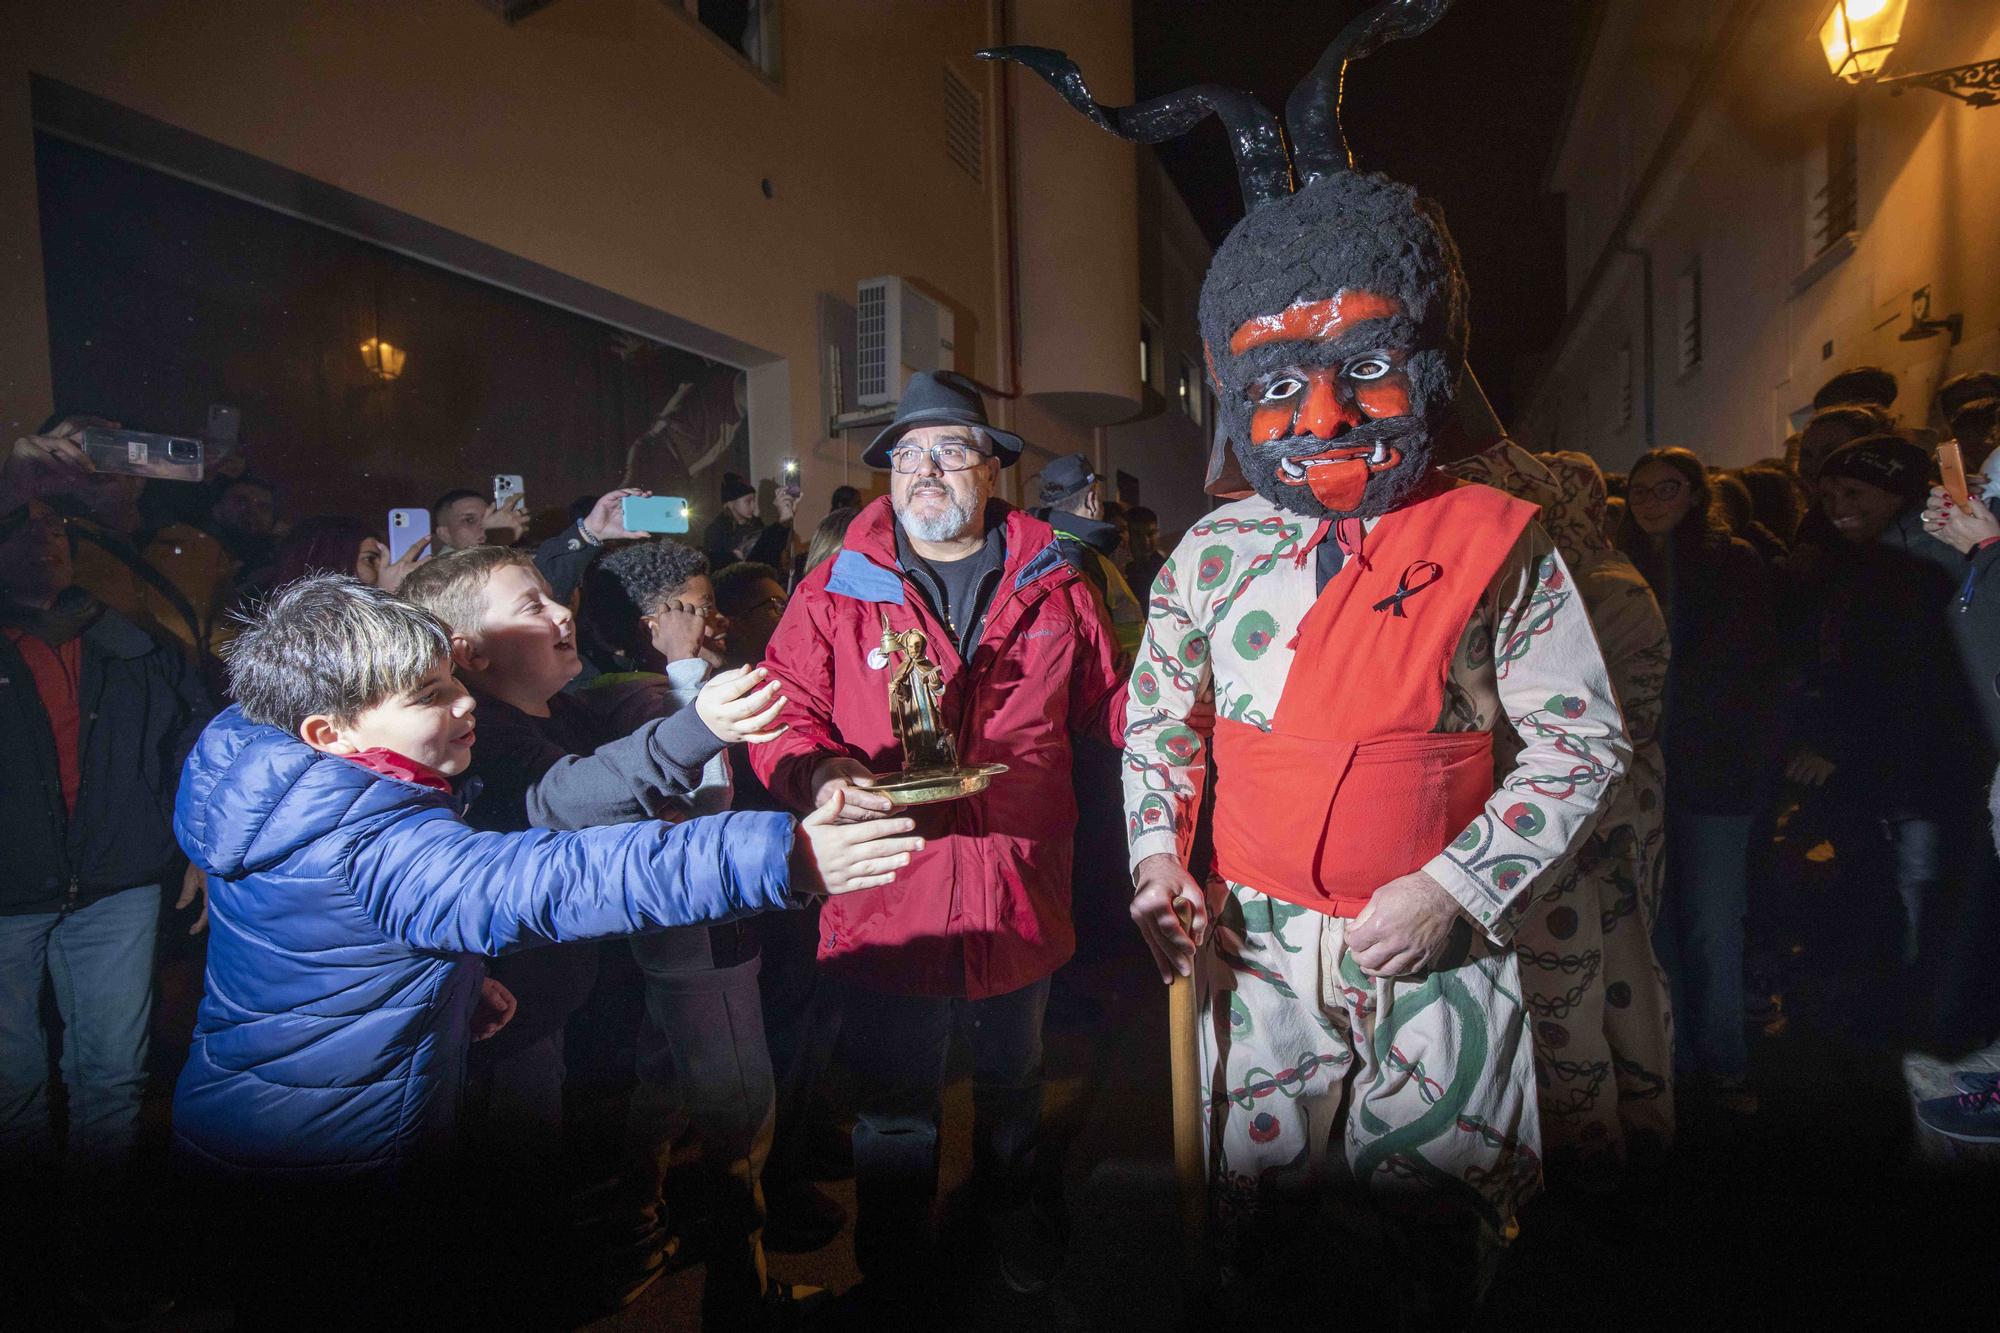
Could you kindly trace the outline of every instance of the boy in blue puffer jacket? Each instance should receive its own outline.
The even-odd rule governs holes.
[[[485,974],[479,956],[561,941],[610,937],[796,905],[821,888],[833,894],[887,884],[919,844],[907,819],[841,824],[833,803],[796,825],[782,814],[728,813],[669,826],[654,821],[569,832],[477,833],[461,822],[447,779],[468,765],[474,740],[472,699],[453,677],[448,633],[434,615],[343,576],[316,576],[281,589],[228,651],[233,706],[211,722],[184,766],[174,826],[183,849],[209,876],[212,921],[205,990],[173,1113],[176,1153],[203,1173],[304,1189],[313,1199],[410,1192],[448,1143]]]

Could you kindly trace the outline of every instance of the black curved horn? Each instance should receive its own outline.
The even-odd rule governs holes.
[[[1094,101],[1078,66],[1063,51],[1031,46],[1008,46],[977,51],[978,59],[1011,60],[1026,66],[1050,84],[1068,103],[1106,131],[1132,142],[1152,144],[1183,134],[1209,113],[1219,117],[1229,134],[1247,211],[1291,192],[1291,170],[1277,118],[1247,92],[1209,84],[1199,85],[1127,107],[1107,107]]]
[[[1452,0],[1382,0],[1349,22],[1334,39],[1307,77],[1296,87],[1286,102],[1285,115],[1302,188],[1325,176],[1352,168],[1352,159],[1338,118],[1341,86],[1347,62],[1363,58],[1388,42],[1413,37],[1425,32],[1442,17]]]

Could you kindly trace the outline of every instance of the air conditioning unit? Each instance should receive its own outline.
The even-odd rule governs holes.
[[[955,367],[954,314],[900,277],[882,276],[861,281],[858,286],[856,320],[856,405],[865,408],[892,405],[899,399],[911,372],[949,370]]]

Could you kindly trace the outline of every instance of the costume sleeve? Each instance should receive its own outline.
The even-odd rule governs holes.
[[[1584,603],[1546,532],[1536,523],[1525,532],[1487,593],[1494,626],[1492,668],[1503,710],[1524,743],[1521,752],[1478,818],[1424,868],[1496,944],[1506,945],[1536,892],[1555,877],[1595,824],[1611,788],[1630,764],[1630,745],[1609,675]]]
[[[792,599],[767,648],[764,664],[782,683],[787,702],[777,722],[787,729],[776,740],[749,748],[750,766],[774,798],[793,810],[809,811],[813,805],[812,773],[819,763],[830,757],[850,756],[852,752],[840,741],[833,717],[833,647],[823,620],[825,596],[815,594],[816,585],[809,585]]]
[[[1629,740],[1635,748],[1658,739],[1663,710],[1666,676],[1670,658],[1669,632],[1650,587],[1629,566],[1586,575],[1582,583],[1593,626],[1621,707]]]
[[[1072,732],[1106,742],[1115,749],[1123,746],[1126,723],[1126,679],[1120,666],[1121,656],[1105,608],[1086,585],[1078,584],[1074,603],[1078,624],[1078,642],[1070,676],[1069,724]]]
[[[1130,867],[1158,853],[1174,853],[1185,864],[1192,843],[1205,779],[1205,751],[1212,724],[1212,680],[1206,628],[1197,624],[1182,598],[1178,584],[1179,550],[1154,580],[1145,632],[1130,682],[1125,724],[1123,770]]]
[[[438,806],[400,815],[361,833],[349,857],[347,881],[361,908],[385,935],[417,949],[495,955],[533,945],[605,938],[676,926],[724,921],[755,911],[793,906],[788,877],[794,825],[788,815],[763,812],[733,813],[671,825],[651,821],[577,831],[476,832]]]

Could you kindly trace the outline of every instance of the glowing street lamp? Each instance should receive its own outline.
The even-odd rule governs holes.
[[[1907,87],[1920,86],[1958,98],[1974,108],[2000,104],[2000,59],[1883,79],[1878,76],[1900,39],[1909,0],[1836,0],[1820,29],[1819,39],[1832,74],[1850,83],[1880,86],[1899,96]]]
[[[369,371],[384,381],[392,381],[398,378],[402,372],[406,358],[406,351],[376,337],[372,337],[360,345],[360,352]]]
[[[1853,84],[1875,79],[1900,37],[1908,0],[1837,0],[1820,31],[1820,41],[1833,74]]]

